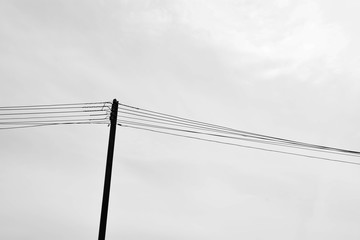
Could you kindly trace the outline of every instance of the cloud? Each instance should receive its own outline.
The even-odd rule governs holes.
[[[339,26],[325,22],[320,9],[316,3],[309,1],[269,1],[265,3],[258,1],[180,1],[168,3],[160,8],[153,8],[138,15],[146,24],[153,24],[157,26],[154,30],[158,32],[165,30],[170,24],[187,30],[193,38],[205,45],[217,48],[219,52],[225,52],[227,62],[235,68],[241,63],[245,53],[248,63],[253,61],[257,64],[264,62],[279,62],[276,66],[264,70],[262,78],[273,78],[282,74],[295,73],[303,80],[308,79],[311,74],[307,66],[318,62],[319,68],[334,71],[339,71],[339,64],[336,63],[338,54],[346,47],[348,41],[346,36]],[[229,59],[229,52],[233,53]]]

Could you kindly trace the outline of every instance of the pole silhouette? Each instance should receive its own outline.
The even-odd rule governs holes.
[[[103,194],[101,213],[98,240],[105,240],[106,229],[108,210],[110,191],[111,180],[112,168],[113,158],[115,139],[117,121],[118,105],[118,101],[114,98],[112,105],[110,117],[110,130],[108,148],[105,175]]]

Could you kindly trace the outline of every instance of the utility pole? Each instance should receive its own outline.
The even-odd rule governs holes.
[[[110,130],[108,147],[106,167],[104,184],[102,204],[101,215],[100,220],[99,233],[98,240],[105,240],[106,229],[108,210],[110,190],[111,180],[112,168],[113,158],[115,139],[117,121],[118,105],[118,101],[114,98],[112,105],[110,117]]]

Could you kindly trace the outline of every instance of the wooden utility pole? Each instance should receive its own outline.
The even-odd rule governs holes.
[[[106,229],[108,210],[110,190],[111,180],[112,168],[113,158],[115,139],[117,121],[118,105],[118,101],[114,98],[112,105],[110,117],[110,130],[108,147],[106,167],[104,184],[102,204],[101,215],[100,220],[99,233],[98,240],[105,240]]]

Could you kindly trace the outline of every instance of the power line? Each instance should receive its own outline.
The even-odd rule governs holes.
[[[135,128],[151,130],[157,132],[165,132],[177,136],[182,134],[173,134],[174,131],[193,135],[187,137],[198,139],[195,135],[200,135],[215,138],[220,138],[235,141],[245,141],[260,144],[265,144],[274,146],[313,151],[324,153],[355,157],[360,157],[360,152],[351,150],[331,147],[303,142],[246,131],[241,130],[219,125],[203,122],[145,109],[119,103],[118,112],[118,121],[121,125]],[[109,124],[109,119],[111,102],[92,102],[88,103],[71,103],[51,104],[33,105],[11,106],[4,106],[0,107],[0,126],[0,130],[56,125],[67,124]],[[222,141],[206,139],[213,142],[226,143]],[[225,142],[232,145],[245,146],[240,144]],[[255,149],[266,149],[259,147],[254,147],[248,146]],[[283,151],[272,150],[276,152],[287,152]],[[164,131],[154,130],[159,129]]]
[[[248,136],[257,137],[266,139],[270,139],[278,141],[294,142],[294,141],[286,139],[264,135],[240,130],[222,126],[203,122],[198,121],[190,119],[162,113],[150,110],[138,108],[139,107],[134,107],[127,105],[122,104],[122,106],[132,109],[133,112],[145,114],[152,116],[160,117],[165,119],[169,119],[177,121],[180,121],[192,124],[196,124],[209,127],[221,129],[231,131],[238,134],[245,134]],[[129,109],[123,108],[121,108],[121,109],[129,111]]]
[[[8,121],[15,120],[15,121],[19,120],[36,119],[47,119],[60,118],[64,118],[81,117],[87,117],[92,116],[90,117],[99,116],[108,116],[108,114],[104,113],[100,113],[102,114],[96,114],[74,115],[58,115],[40,116],[23,117],[19,117],[13,118],[14,117],[8,118],[0,118],[0,124],[2,123],[1,121]]]
[[[229,131],[238,134],[244,134],[248,137],[264,138],[265,139],[276,141],[280,141],[289,143],[294,144],[301,145],[309,147],[313,147],[330,150],[338,151],[355,154],[360,154],[360,152],[351,150],[344,149],[325,146],[297,141],[292,140],[283,138],[276,137],[245,131],[218,125],[202,122],[176,116],[172,115],[145,109],[140,108],[131,106],[130,105],[120,104],[119,102],[119,105],[132,109],[136,114],[140,112],[144,113],[148,113],[151,116],[159,116],[163,118],[164,119],[174,119],[178,121],[182,121],[187,123],[198,124],[202,126],[205,126],[220,129]]]
[[[30,125],[24,126],[8,127],[4,127],[0,128],[0,130],[18,129],[27,128],[41,127],[46,126],[64,125],[70,125],[87,124],[108,124],[108,122],[69,122],[65,123],[48,123],[42,124]]]
[[[121,104],[127,108],[121,107],[118,113],[122,113],[118,116],[121,118],[131,118],[135,119],[135,117],[129,117],[125,115],[136,116],[136,120],[140,121],[149,122],[155,122],[161,125],[173,125],[180,126],[192,129],[201,129],[201,130],[220,133],[228,135],[235,135],[247,138],[247,141],[253,141],[271,144],[286,146],[294,146],[302,148],[318,150],[329,152],[337,153],[341,153],[345,155],[358,156],[360,155],[360,152],[351,150],[330,147],[302,142],[281,138],[244,131],[226,127],[193,120],[153,111],[142,109]]]
[[[335,159],[302,154],[276,150],[264,148],[245,145],[215,140],[208,139],[197,137],[184,135],[155,130],[141,127],[136,127],[128,125],[121,124],[117,124],[123,127],[126,127],[135,129],[148,131],[158,133],[175,136],[186,138],[194,139],[209,142],[216,143],[234,146],[239,147],[246,148],[271,152],[284,154],[297,156],[309,158],[322,160],[334,162],[341,163],[356,165],[360,165],[360,163],[349,161]]]
[[[47,123],[53,123],[70,122],[78,122],[82,121],[86,122],[86,121],[90,122],[95,121],[104,121],[107,119],[105,118],[91,118],[89,119],[64,119],[46,120],[28,121],[9,122],[0,122],[0,125],[13,125],[30,124]]]
[[[165,126],[149,124],[148,122],[155,122],[153,121],[146,121],[146,123],[141,122],[127,121],[120,119],[117,121],[122,124],[125,124],[145,127],[173,131],[183,132],[187,133],[192,134],[206,135],[212,137],[216,137],[234,140],[238,140],[243,141],[252,142],[277,146],[284,147],[299,149],[318,152],[335,154],[344,156],[359,157],[360,157],[359,155],[356,155],[347,153],[337,152],[333,152],[321,149],[309,148],[301,146],[287,144],[279,142],[266,141],[259,139],[255,139],[240,137],[235,137],[222,134],[217,134],[206,132],[197,131],[186,129],[169,127]],[[168,125],[172,125],[174,124],[170,124]],[[201,130],[201,128],[197,128],[199,129]]]
[[[12,108],[0,109],[0,111],[26,111],[43,110],[48,110],[65,109],[100,109],[104,108],[103,104],[98,106],[75,106],[57,107],[44,107],[22,108]],[[107,108],[108,108],[108,106],[104,106]]]
[[[123,113],[127,115],[140,116],[138,117],[144,118],[141,120],[152,119],[159,120],[163,122],[164,124],[173,125],[181,125],[191,127],[204,129],[208,130],[225,132],[228,134],[241,136],[251,138],[261,139],[269,141],[273,141],[282,142],[286,143],[286,142],[275,139],[262,137],[257,136],[257,135],[245,133],[241,131],[232,129],[209,124],[201,122],[199,122],[191,120],[185,120],[185,121],[180,118],[178,119],[170,118],[152,114],[144,113],[138,114],[140,113],[136,112],[135,113],[130,110],[126,109],[128,112],[119,111],[119,113]],[[131,117],[119,116],[125,118],[129,118]],[[174,124],[169,124],[171,123],[176,123]]]
[[[101,104],[105,106],[109,106],[109,103],[111,106],[111,102],[89,102],[87,103],[67,103],[55,104],[51,104],[33,105],[29,105],[5,106],[0,106],[0,109],[4,109],[19,108],[29,108],[44,107],[48,107],[65,106],[80,106],[78,105],[89,106],[99,104]]]
[[[108,124],[109,110],[109,102],[95,102],[93,103],[74,103],[33,105],[31,105],[0,107],[0,126],[2,126],[0,130],[16,129],[21,128],[55,125],[66,124],[81,124],[104,123]]]
[[[73,111],[61,111],[43,112],[27,112],[9,113],[0,113],[0,116],[20,115],[29,115],[46,114],[58,114],[75,113],[92,112],[102,112],[105,110],[86,110],[88,111],[80,110],[77,110]]]

